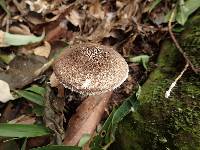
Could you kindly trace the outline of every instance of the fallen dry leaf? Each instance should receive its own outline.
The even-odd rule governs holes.
[[[31,11],[29,12],[28,13],[26,17],[26,20],[35,26],[35,25],[39,25],[45,23],[45,20],[42,15],[37,13],[38,12]]]
[[[36,121],[36,117],[30,116],[23,115],[19,116],[19,117],[14,119],[14,120],[9,121],[9,123],[16,124],[34,124]]]
[[[13,100],[14,98],[11,94],[10,92],[10,88],[7,82],[6,82],[2,80],[0,80],[0,102],[5,103],[9,101],[9,100]]]
[[[75,115],[70,119],[66,133],[65,138],[63,143],[66,145],[76,145],[84,134],[93,134],[93,133],[100,121],[107,105],[111,96],[112,92],[108,92],[103,94],[94,96],[90,96],[79,106]]]
[[[47,10],[49,6],[50,5],[46,2],[48,1],[38,0],[34,1],[26,0],[25,3],[29,5],[31,11],[35,11],[35,12],[39,13],[47,11]]]
[[[51,50],[51,45],[46,41],[44,41],[44,45],[38,47],[33,50],[34,54],[39,56],[43,56],[47,58],[48,58]]]
[[[99,1],[96,1],[95,3],[90,6],[89,11],[88,13],[96,18],[101,19],[102,19],[106,16],[105,15],[104,11]]]
[[[28,12],[28,8],[27,10],[26,3],[23,1],[13,0],[13,3],[21,14],[24,15],[26,15]]]
[[[6,81],[9,85],[11,89],[22,88],[26,85],[32,82],[39,74],[40,72],[44,70],[43,67],[47,62],[47,59],[43,57],[31,55],[29,56],[16,56],[9,64],[9,68],[8,70],[0,71],[0,80]],[[34,73],[37,71],[37,74]]]
[[[81,22],[81,18],[82,18],[80,14],[77,12],[79,11],[73,10],[68,14],[70,15],[66,15],[66,19],[70,21],[74,26],[80,26]]]
[[[20,25],[14,25],[9,28],[9,32],[13,34],[30,35],[31,35],[31,31],[30,31],[29,27],[23,24],[18,24]]]

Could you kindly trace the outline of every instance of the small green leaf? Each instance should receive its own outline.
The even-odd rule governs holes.
[[[116,110],[115,108],[114,108],[109,116],[104,123],[102,128],[100,132],[99,132],[97,136],[96,135],[90,145],[90,148],[92,148],[92,150],[95,149],[95,150],[98,149],[103,146],[102,143],[107,143],[105,144],[109,143],[110,139],[109,135],[111,128],[112,119],[114,114]]]
[[[172,31],[178,33],[179,33],[185,30],[184,26],[179,26],[181,25],[173,27]]]
[[[136,98],[140,98],[139,97],[141,94],[141,87],[142,86],[138,85],[138,89],[136,93]]]
[[[85,145],[89,140],[91,136],[89,135],[91,134],[83,134],[83,135],[80,140],[78,144],[79,147],[81,147]]]
[[[8,64],[14,59],[16,55],[13,53],[9,54],[5,54],[1,53],[0,56],[0,60],[7,64]]]
[[[32,85],[31,87],[24,89],[27,91],[31,91],[38,94],[42,96],[44,96],[46,92],[45,88],[41,87],[37,85]]]
[[[49,145],[47,146],[41,147],[30,149],[33,150],[81,150],[81,147],[74,146],[70,146],[58,145]]]
[[[31,92],[23,90],[16,90],[15,92],[20,96],[28,100],[41,106],[44,106],[44,99],[41,95]]]
[[[140,93],[141,89],[139,86],[138,92],[137,92],[125,100],[121,106],[116,110],[114,109],[110,115],[107,119],[102,128],[100,132],[97,136],[95,136],[93,141],[92,141],[91,145],[90,145],[92,149],[100,149],[100,148],[104,149],[108,148],[110,144],[114,142],[115,138],[115,134],[117,127],[119,123],[128,113],[132,111],[136,111],[139,105],[139,101],[137,99]]]
[[[164,18],[164,22],[167,23],[169,20],[172,14],[173,10],[173,9],[168,12],[167,13]],[[174,9],[174,11],[174,15],[172,19],[172,23],[173,22],[176,20],[177,8],[176,6]]]
[[[129,62],[138,63],[142,63],[143,66],[146,70],[147,68],[147,64],[149,61],[149,56],[147,55],[139,55],[141,56],[131,57],[129,58]]]
[[[26,150],[27,138],[25,138],[24,142],[21,148],[21,150]]]
[[[176,17],[177,22],[182,25],[184,25],[187,20],[189,16],[190,15],[200,7],[200,0],[189,0],[185,1],[183,0],[179,0],[179,4],[178,11]]]
[[[16,124],[0,123],[0,136],[5,137],[33,137],[46,135],[50,134],[50,133],[49,129],[42,126],[36,125],[32,125]]]
[[[7,14],[9,17],[10,15],[10,13],[6,6],[5,0],[0,0],[0,5]]]
[[[4,31],[3,43],[0,45],[13,46],[17,46],[26,45],[39,42],[42,41],[45,35],[45,34],[44,31],[42,35],[38,37],[34,35],[27,35],[13,34],[5,32]]]

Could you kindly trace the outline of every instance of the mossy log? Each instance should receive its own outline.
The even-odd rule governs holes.
[[[175,47],[171,41],[164,41],[157,61],[158,66],[150,75],[147,81],[142,86],[142,91],[139,98],[141,104],[138,111],[130,114],[120,123],[116,137],[116,142],[110,148],[114,150],[149,150],[153,149],[164,150],[200,150],[200,74],[197,74],[188,69],[179,81],[173,90],[169,99],[165,98],[165,93],[168,89],[170,85],[179,74],[184,67],[185,63],[184,59],[177,49]],[[200,16],[196,16],[186,26],[186,30],[182,33],[179,41],[191,62],[193,63],[195,68],[198,70],[200,61],[200,20]]]

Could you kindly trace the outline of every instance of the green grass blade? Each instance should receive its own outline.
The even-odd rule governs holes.
[[[0,136],[5,137],[20,137],[18,138],[27,137],[34,137],[46,135],[50,134],[50,130],[49,129],[42,126],[36,125],[32,125],[16,124],[0,123]]]
[[[15,91],[18,95],[28,100],[41,106],[44,106],[44,99],[41,95],[31,92],[23,90],[19,90]]]
[[[21,148],[21,150],[26,150],[27,139],[26,137]]]
[[[83,135],[80,140],[78,144],[79,147],[83,147],[89,140],[91,137],[91,135],[89,134],[83,134]]]
[[[17,46],[26,45],[39,42],[42,41],[45,35],[44,31],[42,35],[38,37],[34,35],[27,35],[13,34],[5,32],[4,39],[4,44],[7,45]]]
[[[37,85],[33,85],[30,87],[25,89],[25,90],[30,91],[31,91],[38,94],[42,96],[44,96],[46,92],[45,88],[41,87]]]
[[[0,0],[0,5],[7,14],[9,17],[10,15],[10,13],[6,6],[5,0]]]
[[[188,0],[184,2],[183,0],[180,0],[179,8],[176,16],[176,19],[179,24],[184,25],[190,15],[200,7],[200,0]]]
[[[139,55],[141,56],[129,57],[129,62],[138,63],[142,63],[143,67],[146,69],[147,69],[147,65],[149,61],[150,56],[146,55]]]

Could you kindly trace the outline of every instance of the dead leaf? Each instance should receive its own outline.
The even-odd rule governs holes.
[[[99,1],[96,1],[95,3],[90,6],[89,10],[89,14],[95,17],[95,18],[102,19],[106,16],[105,15],[104,10],[103,10],[101,5]]]
[[[74,26],[80,26],[81,22],[81,18],[82,18],[80,14],[78,13],[79,12],[73,9],[69,14],[70,15],[66,15],[66,19],[70,21]]]
[[[36,121],[36,117],[30,116],[23,115],[19,116],[19,117],[14,119],[14,120],[9,121],[9,123],[16,124],[34,124]]]
[[[29,5],[31,11],[34,11],[38,13],[46,12],[46,11],[49,7],[49,3],[48,5],[47,1],[41,0],[32,1],[28,0],[25,0],[25,3]]]
[[[14,25],[9,28],[9,32],[13,34],[29,35],[31,34],[29,27],[23,24],[18,24],[20,25]]]
[[[21,88],[30,83],[42,72],[38,71],[39,70],[43,70],[45,69],[41,69],[45,63],[46,65],[47,60],[43,57],[31,55],[32,56],[16,56],[9,64],[9,69],[4,71],[0,71],[0,80],[2,80],[6,81],[9,85],[11,89]],[[37,71],[37,74],[34,73]]]
[[[0,102],[5,103],[9,101],[9,100],[13,100],[14,98],[11,94],[10,92],[10,88],[7,82],[6,82],[2,80],[0,80]]]
[[[64,131],[63,126],[64,116],[63,112],[64,112],[65,101],[64,97],[60,97],[54,94],[49,86],[46,87],[47,91],[45,95],[46,101],[45,100],[45,105],[44,116],[43,116],[46,127],[47,127],[54,131],[53,139],[51,140],[54,140],[54,143],[61,144],[62,144],[62,140],[64,139]]]
[[[45,23],[45,20],[42,15],[37,13],[38,12],[31,11],[29,12],[28,13],[26,17],[26,20],[32,24],[35,25],[39,25]]]
[[[44,45],[38,47],[33,50],[34,54],[39,56],[43,56],[47,58],[48,58],[51,50],[51,45],[46,41],[44,41]]]
[[[45,40],[51,43],[52,43],[60,39],[61,38],[66,39],[66,41],[72,40],[74,38],[73,33],[72,31],[69,31],[66,24],[67,24],[66,20],[64,20],[60,22],[59,25],[53,28],[47,32],[46,38]]]
[[[22,15],[26,15],[28,12],[28,8],[27,10],[26,3],[23,1],[13,0],[13,4],[15,5]]]
[[[100,121],[107,105],[111,96],[112,92],[108,92],[103,94],[94,96],[90,96],[85,100],[83,102],[78,108],[76,113],[70,120],[68,126],[63,144],[68,145],[76,145],[84,134],[93,134],[93,133]]]

